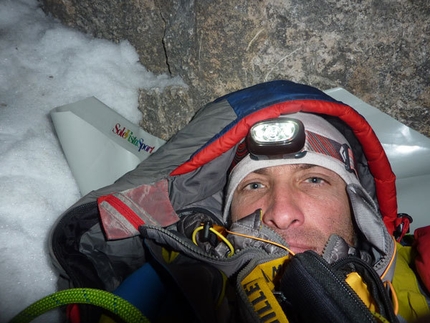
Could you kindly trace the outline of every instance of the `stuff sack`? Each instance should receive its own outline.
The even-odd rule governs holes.
[[[281,281],[280,288],[285,298],[281,304],[288,318],[290,323],[307,322],[321,323],[326,322],[340,323],[349,322],[373,322],[399,322],[394,312],[390,298],[380,278],[370,266],[359,258],[354,256],[349,256],[331,264],[327,263],[322,257],[310,250],[294,256],[287,267]]]

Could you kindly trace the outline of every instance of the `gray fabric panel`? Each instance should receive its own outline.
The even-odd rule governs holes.
[[[376,260],[373,267],[380,276],[385,270],[390,262],[394,252],[394,242],[387,230],[379,213],[376,205],[370,195],[359,186],[351,184],[346,187],[353,211],[355,220],[358,227],[369,243],[373,246],[374,256],[376,256]]]
[[[374,202],[366,191],[365,191],[358,185],[351,184],[346,187],[353,211],[356,223],[360,230],[365,236],[368,241],[381,252],[386,252],[383,230],[384,227],[382,219]]]
[[[170,197],[173,206],[176,210],[188,207],[191,204],[206,208],[210,207],[217,216],[222,219],[223,194],[227,179],[227,171],[235,154],[235,147],[215,160],[206,164],[202,167],[194,171],[184,175],[172,178],[170,185]],[[214,202],[220,202],[216,206]]]
[[[213,195],[206,198],[202,200],[191,203],[186,206],[188,208],[202,208],[217,216],[217,217],[222,223],[222,215],[221,211],[223,207],[224,199],[224,191],[218,191]]]

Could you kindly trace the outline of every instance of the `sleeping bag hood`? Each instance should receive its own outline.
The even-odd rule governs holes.
[[[196,246],[179,238],[178,227],[183,225],[184,218],[197,212],[208,215],[219,226],[228,226],[223,219],[223,211],[228,173],[238,146],[246,136],[251,126],[260,121],[298,112],[313,113],[323,117],[342,133],[351,145],[355,156],[356,170],[363,190],[354,186],[348,191],[356,223],[361,236],[366,242],[374,259],[373,267],[383,279],[391,279],[390,274],[395,251],[394,235],[400,236],[408,229],[408,222],[397,215],[395,178],[386,155],[377,137],[365,119],[351,107],[312,87],[287,81],[273,81],[256,85],[221,97],[201,108],[190,122],[164,145],[130,172],[124,175],[111,185],[92,192],[82,198],[65,212],[58,220],[51,232],[50,243],[52,259],[65,281],[74,287],[86,286],[111,290],[115,289],[124,278],[145,262],[146,255],[142,240],[151,240],[161,245],[166,244],[175,249],[211,263],[230,276],[254,256],[245,257],[237,264],[238,256],[220,261],[212,259]]]

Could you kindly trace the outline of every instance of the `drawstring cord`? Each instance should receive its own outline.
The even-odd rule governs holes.
[[[203,223],[193,231],[192,236],[192,240],[194,244],[198,245],[197,238],[197,233],[203,230],[203,241],[207,241],[209,237],[209,233],[211,232],[214,234],[222,241],[227,245],[230,251],[227,256],[229,257],[233,256],[235,252],[235,248],[234,247],[229,240],[225,237],[223,233],[226,233],[263,242],[274,245],[289,252],[293,257],[295,254],[293,251],[284,245],[273,241],[262,238],[249,235],[228,230],[222,226],[214,225],[212,227],[210,221]]]

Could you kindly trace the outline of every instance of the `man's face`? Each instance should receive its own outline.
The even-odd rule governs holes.
[[[260,169],[248,174],[239,184],[234,193],[231,206],[231,214],[233,222],[243,218],[261,208],[263,213],[263,222],[283,237],[292,251],[296,253],[313,250],[321,254],[326,243],[331,234],[339,234],[348,244],[353,245],[354,235],[350,206],[346,191],[346,184],[340,176],[331,170],[318,166],[305,164],[276,166]]]

